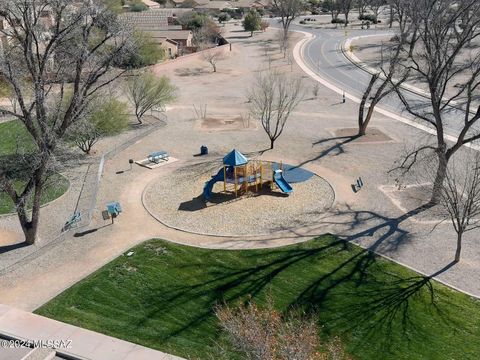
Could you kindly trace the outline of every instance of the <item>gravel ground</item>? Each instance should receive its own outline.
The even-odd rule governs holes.
[[[387,173],[406,148],[432,140],[430,136],[408,126],[376,113],[371,125],[396,141],[368,143],[346,142],[331,135],[331,129],[352,128],[357,122],[358,105],[349,101],[341,103],[341,97],[321,85],[317,98],[303,100],[288,122],[283,134],[275,144],[275,149],[266,151],[268,139],[258,122],[255,130],[212,131],[198,130],[198,120],[192,105],[207,106],[208,116],[240,116],[249,110],[244,96],[256,74],[255,70],[268,68],[269,62],[265,54],[265,44],[276,37],[275,30],[255,34],[252,39],[249,33],[240,31],[240,26],[229,26],[232,31],[225,35],[234,41],[232,52],[225,61],[219,62],[218,73],[212,73],[209,65],[195,58],[154,67],[156,74],[169,76],[180,90],[177,102],[169,106],[167,125],[136,142],[127,149],[106,162],[97,203],[96,220],[101,218],[100,212],[108,201],[119,200],[125,210],[112,226],[101,219],[93,230],[75,238],[68,238],[58,246],[43,250],[42,255],[0,276],[0,296],[2,303],[32,310],[128,249],[144,240],[157,237],[194,246],[237,249],[268,247],[290,244],[303,240],[297,231],[288,232],[288,236],[279,237],[277,233],[270,237],[260,238],[247,237],[231,239],[191,234],[168,229],[155,220],[145,211],[141,202],[142,192],[157,176],[170,174],[178,167],[210,159],[213,165],[205,171],[205,178],[216,173],[223,155],[235,147],[251,158],[263,153],[262,160],[282,160],[286,163],[303,166],[319,174],[330,182],[337,195],[335,204],[331,211],[318,215],[318,222],[323,216],[325,225],[308,229],[308,233],[322,234],[329,232],[388,256],[427,274],[431,274],[445,267],[454,258],[455,234],[447,222],[432,232],[432,226],[406,220],[396,220],[404,214],[379,187],[394,184],[394,177]],[[478,231],[472,231],[465,237],[462,261],[439,276],[439,278],[479,296],[480,246]],[[130,171],[128,159],[144,159],[146,154],[159,150],[165,150],[180,161],[152,171],[135,165]],[[272,42],[273,67],[281,71],[288,71],[302,78],[310,95],[314,84],[295,64],[291,67]],[[361,175],[365,185],[360,192],[354,194],[349,187]],[[193,193],[187,201],[201,194],[203,183],[199,180],[198,185],[190,184]],[[208,145],[210,152],[207,157],[195,157],[201,145]],[[55,216],[56,206],[51,206],[41,221],[46,222]],[[201,74],[186,76],[188,68],[205,68]],[[344,36],[343,30],[331,31],[332,36]],[[301,35],[293,33],[291,49]],[[13,256],[25,248],[8,251]],[[12,229],[0,221],[0,228]],[[103,144],[98,144],[98,152],[102,151]],[[217,207],[226,208],[226,204]]]
[[[293,184],[294,192],[287,196],[276,190],[272,192],[267,186],[261,193],[250,193],[244,196],[235,198],[234,194],[223,194],[223,183],[219,182],[214,185],[212,202],[206,205],[201,195],[204,183],[211,177],[203,172],[198,176],[198,167],[179,169],[166,178],[162,176],[149,185],[145,192],[145,205],[156,218],[167,225],[191,232],[219,235],[258,235],[295,227],[299,224],[314,224],[318,218],[318,214],[331,207],[334,201],[334,191],[327,181],[320,177],[315,176],[302,183]]]

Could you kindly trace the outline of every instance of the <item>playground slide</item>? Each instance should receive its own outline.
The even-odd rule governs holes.
[[[285,179],[283,176],[283,174],[279,173],[281,174],[275,174],[274,179],[275,183],[283,193],[289,193],[293,191],[292,187],[291,186]]]
[[[206,181],[203,191],[203,195],[205,200],[208,201],[211,199],[212,191],[214,184],[219,181],[223,181],[224,179],[224,170],[225,169],[221,168],[216,175],[211,178],[207,183]]]

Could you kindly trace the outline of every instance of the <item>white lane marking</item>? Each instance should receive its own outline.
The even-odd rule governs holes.
[[[298,42],[296,44],[293,50],[293,56],[296,62],[302,70],[310,77],[331,90],[339,94],[345,94],[345,97],[358,104],[361,102],[361,99],[351,94],[346,92],[338,87],[319,76],[309,68],[302,58],[303,49],[308,42],[314,38],[313,34],[301,31],[295,30],[293,31],[304,34],[306,37]],[[424,125],[418,123],[376,106],[375,111],[381,114],[430,134],[436,136],[436,131]],[[458,138],[454,136],[445,134],[444,137],[447,141],[456,142]],[[477,151],[480,151],[480,146],[473,144],[466,144],[466,146]]]

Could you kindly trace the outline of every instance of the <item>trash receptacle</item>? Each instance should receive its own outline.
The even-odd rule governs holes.
[[[202,145],[200,149],[200,154],[203,155],[207,155],[208,153],[208,147],[204,145]]]

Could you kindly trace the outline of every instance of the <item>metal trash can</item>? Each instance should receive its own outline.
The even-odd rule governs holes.
[[[204,145],[202,145],[200,149],[200,155],[207,155],[208,153],[208,147]]]

